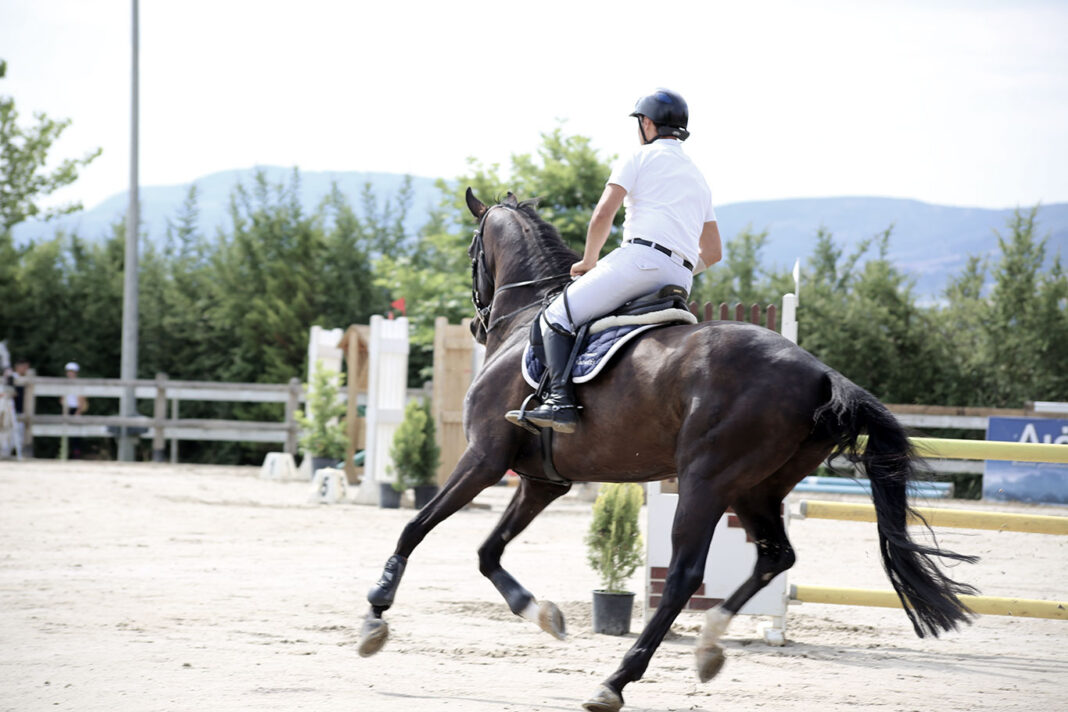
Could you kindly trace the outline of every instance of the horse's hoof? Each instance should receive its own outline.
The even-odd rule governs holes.
[[[554,603],[547,601],[543,601],[539,603],[538,614],[538,623],[542,630],[547,632],[559,640],[566,640],[566,626],[564,617],[562,613]]]
[[[601,685],[595,694],[583,704],[583,708],[589,712],[619,712],[624,703],[622,696],[605,685]]]
[[[387,623],[383,620],[369,615],[365,620],[361,632],[361,636],[357,651],[360,657],[368,657],[373,655],[381,649],[387,640],[389,635],[389,628]]]
[[[697,672],[699,680],[703,683],[709,681],[718,674],[726,659],[723,648],[718,645],[714,645],[710,647],[699,647],[695,652]]]

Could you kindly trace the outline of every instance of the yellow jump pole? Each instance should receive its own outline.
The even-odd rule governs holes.
[[[977,440],[968,440],[916,437],[909,439],[920,457],[941,459],[997,460],[1052,463],[1068,463],[1068,446],[1043,443],[1023,443]],[[859,436],[858,445],[862,448],[866,442],[868,436]]]
[[[978,614],[1068,620],[1068,602],[1043,600],[961,595],[960,600],[969,608]],[[799,602],[876,607],[901,608],[901,603],[896,593],[888,591],[803,585],[790,585],[790,600]]]
[[[1068,463],[1068,448],[1064,445],[1037,443],[1023,443],[933,438],[910,438],[920,456],[932,458],[991,460],[1003,460],[1052,463]]]
[[[1068,517],[955,509],[916,507],[916,511],[933,527],[947,527],[1062,535],[1068,535]],[[875,508],[869,504],[802,500],[800,504],[801,517],[806,518],[872,522],[876,521]],[[921,523],[917,518],[911,518],[909,523],[916,524]]]

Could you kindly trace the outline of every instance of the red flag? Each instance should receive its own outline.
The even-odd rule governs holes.
[[[402,315],[406,315],[405,298],[398,299],[390,303],[391,308],[396,309],[400,311]]]

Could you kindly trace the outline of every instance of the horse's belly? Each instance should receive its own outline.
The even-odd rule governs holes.
[[[584,473],[581,479],[602,480],[654,479],[659,476],[669,476],[675,472],[675,452],[679,423],[673,408],[660,399],[645,397],[639,392],[626,392],[615,388],[599,389],[595,386],[578,397],[583,406],[578,429],[571,435],[558,434],[554,438],[554,457],[557,467]]]

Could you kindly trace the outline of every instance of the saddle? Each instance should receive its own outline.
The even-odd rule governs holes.
[[[577,384],[591,381],[606,367],[615,353],[638,334],[659,326],[682,323],[696,323],[697,319],[688,309],[686,289],[675,285],[668,285],[652,293],[627,302],[612,312],[580,327],[576,335],[575,344],[570,358],[572,381]],[[524,378],[531,387],[540,388],[543,379],[545,358],[539,324],[540,319],[535,319],[531,328],[529,345],[523,359],[522,368]]]
[[[697,319],[688,309],[686,289],[670,284],[657,291],[626,303],[614,311],[579,328],[569,361],[569,368],[574,383],[587,383],[600,372],[622,346],[642,332],[661,326],[680,323],[696,323]],[[521,411],[525,411],[532,399],[543,399],[548,391],[548,370],[544,367],[545,359],[539,323],[541,319],[540,313],[532,325],[530,341],[523,360],[522,369],[524,378],[536,391],[524,400]],[[517,471],[523,477],[539,479],[569,488],[572,482],[558,472],[553,462],[553,429],[537,427],[522,421],[521,426],[540,437],[544,479]]]

